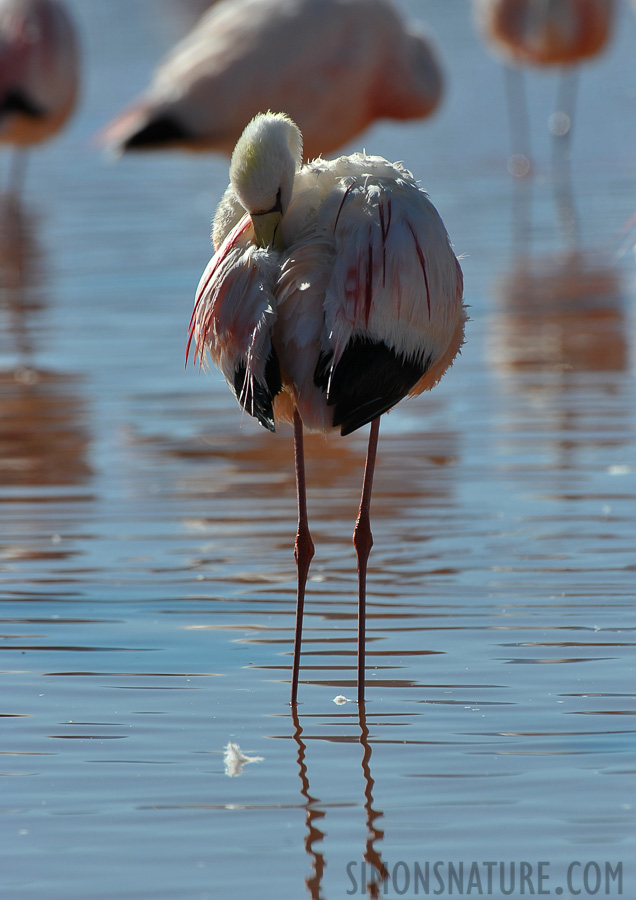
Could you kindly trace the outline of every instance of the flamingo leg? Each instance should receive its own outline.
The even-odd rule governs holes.
[[[314,554],[314,545],[309,531],[307,515],[305,470],[304,458],[303,426],[299,413],[294,411],[294,439],[295,465],[298,505],[298,527],[295,544],[294,554],[297,567],[297,601],[291,691],[291,704],[295,705],[297,701],[305,591],[306,583],[310,564]]]
[[[529,255],[532,230],[531,214],[532,184],[532,161],[528,107],[525,79],[522,72],[505,65],[504,70],[509,125],[511,153],[508,163],[508,169],[513,178],[513,239],[515,256],[520,257]]]
[[[370,508],[373,479],[377,452],[380,418],[379,416],[371,422],[369,440],[360,505],[353,536],[353,542],[356,550],[358,562],[358,581],[359,585],[358,604],[358,658],[357,681],[357,697],[358,703],[364,703],[365,679],[365,643],[366,621],[366,588],[367,562],[373,542],[370,524]]]
[[[579,224],[574,199],[571,170],[571,151],[572,131],[578,85],[578,67],[563,68],[560,77],[556,111],[550,122],[552,137],[552,181],[559,222],[564,240],[569,250],[575,250],[579,243]]]
[[[14,197],[18,197],[22,194],[28,156],[26,149],[22,147],[18,147],[13,153],[10,168],[8,182],[8,193]]]

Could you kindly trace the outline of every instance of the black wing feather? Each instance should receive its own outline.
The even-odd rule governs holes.
[[[334,353],[321,354],[314,375],[314,383],[328,393],[327,404],[334,407],[333,427],[340,426],[342,436],[347,435],[368,423],[397,404],[415,385],[430,367],[430,357],[408,360],[385,344],[363,337],[354,337],[349,342],[335,368],[330,364]]]
[[[39,119],[44,117],[45,111],[42,107],[33,102],[26,94],[17,89],[11,89],[4,95],[0,101],[0,115],[8,113],[19,113],[34,119]]]
[[[124,141],[124,150],[149,149],[167,147],[192,139],[193,135],[185,129],[183,125],[170,116],[160,116],[150,121]]]
[[[254,379],[248,380],[246,376],[246,365],[244,361],[240,362],[235,371],[234,378],[234,391],[241,406],[251,415],[257,418],[261,425],[272,432],[276,431],[273,410],[273,400],[282,388],[282,382],[278,357],[273,347],[272,348],[265,366],[265,384]]]

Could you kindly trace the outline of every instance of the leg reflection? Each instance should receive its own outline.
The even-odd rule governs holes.
[[[374,810],[373,799],[373,790],[375,783],[371,775],[370,763],[371,759],[371,746],[369,740],[369,730],[367,726],[365,704],[359,703],[360,742],[363,748],[362,766],[365,782],[365,801],[366,823],[368,833],[364,855],[364,861],[372,866],[376,876],[371,881],[367,882],[367,889],[369,896],[374,898],[380,896],[380,889],[389,875],[379,851],[375,845],[377,841],[381,841],[385,832],[376,826],[376,821],[384,816],[383,812]]]
[[[367,838],[363,857],[361,890],[366,890],[371,898],[379,898],[389,873],[377,845],[384,838],[384,831],[378,827],[378,821],[385,814],[374,807],[373,791],[375,783],[371,773],[371,747],[364,703],[358,704],[360,736],[359,741],[363,749],[362,764],[364,779],[364,808],[366,815]],[[324,854],[315,848],[327,835],[317,826],[327,813],[319,808],[320,800],[311,795],[307,766],[305,762],[306,746],[296,706],[292,706],[291,715],[294,728],[293,738],[298,748],[297,758],[299,774],[301,782],[301,793],[305,801],[306,817],[306,827],[305,848],[312,861],[312,873],[304,880],[312,900],[323,900],[322,885],[324,870],[326,864]],[[356,740],[353,734],[348,740]]]
[[[326,813],[316,807],[318,800],[310,795],[309,791],[310,787],[305,760],[306,746],[302,739],[302,729],[296,708],[294,704],[291,709],[292,719],[295,728],[293,736],[298,748],[297,760],[301,782],[301,792],[306,802],[306,818],[307,834],[305,838],[305,849],[312,859],[312,874],[306,878],[305,882],[312,900],[322,900],[322,881],[325,864],[324,855],[314,848],[314,844],[321,842],[326,834],[317,827],[317,822],[324,818]]]

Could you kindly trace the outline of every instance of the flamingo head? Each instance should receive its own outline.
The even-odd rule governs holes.
[[[230,182],[239,201],[252,218],[256,242],[261,247],[283,249],[281,226],[282,220],[291,200],[295,174],[302,164],[302,135],[293,121],[283,113],[258,114],[246,127],[233,150],[230,167]]]

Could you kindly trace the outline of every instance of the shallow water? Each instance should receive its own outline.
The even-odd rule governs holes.
[[[156,60],[188,24],[168,2],[72,2],[82,29],[86,80],[81,108],[64,136],[31,157],[22,203],[3,205],[0,358],[0,519],[2,835],[0,895],[4,899],[298,897],[470,895],[515,896],[541,890],[573,897],[635,895],[634,863],[636,403],[634,376],[634,235],[629,223],[636,207],[636,16],[625,4],[611,51],[582,74],[573,149],[574,194],[582,234],[580,255],[564,262],[548,175],[550,150],[544,123],[555,94],[555,77],[535,76],[530,83],[536,175],[519,199],[506,170],[508,139],[502,73],[480,45],[464,3],[404,4],[417,18],[425,13],[443,52],[449,83],[445,106],[431,123],[374,126],[356,145],[404,162],[423,180],[461,254],[470,316],[464,353],[432,394],[402,405],[383,420],[372,513],[375,543],[370,562],[366,709],[333,698],[355,696],[356,571],[350,538],[359,499],[367,435],[307,440],[310,521],[317,550],[309,583],[298,717],[288,707],[295,598],[295,495],[290,431],[271,436],[239,412],[220,375],[184,367],[185,335],[197,281],[209,255],[209,219],[228,176],[225,158],[170,155],[106,162],[93,145],[94,133],[145,83]],[[513,210],[532,200],[532,263],[519,267]],[[372,887],[384,865],[390,877],[384,888]]]

